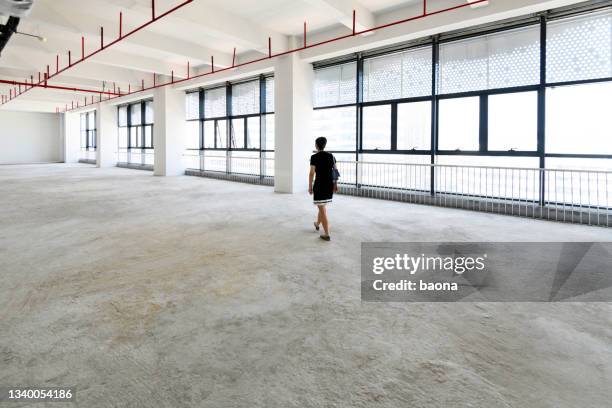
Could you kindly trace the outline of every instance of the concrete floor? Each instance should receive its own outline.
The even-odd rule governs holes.
[[[271,188],[191,177],[159,178],[148,172],[120,169],[99,169],[86,165],[36,165],[0,167],[0,385],[76,385],[78,407],[487,407],[610,407],[612,392],[612,304],[490,304],[370,304],[360,302],[360,245],[361,241],[452,240],[488,241],[611,240],[612,230],[341,196],[330,209],[334,242],[321,242],[310,226],[315,212],[307,196],[274,194]]]

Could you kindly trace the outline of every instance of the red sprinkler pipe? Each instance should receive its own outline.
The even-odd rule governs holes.
[[[70,87],[54,85],[46,84],[43,83],[39,84],[32,84],[25,82],[6,80],[0,79],[0,84],[6,84],[20,87],[23,85],[29,86],[28,90],[33,88],[32,87],[46,88],[60,90],[72,91],[77,92],[97,93],[102,93],[115,96],[119,94],[112,92],[100,92],[99,90],[87,89],[75,87]]]
[[[144,29],[153,23],[175,12],[185,6],[193,2],[195,0],[185,0],[161,14],[128,32],[99,49],[94,51],[72,65],[69,51],[69,65],[59,70],[55,74],[48,76],[47,81],[76,65],[91,58],[96,55],[104,49],[108,48],[140,31]],[[101,29],[101,33],[103,33],[103,26]],[[103,40],[101,37],[101,42],[103,45]],[[38,84],[40,86],[40,79]]]
[[[271,38],[268,39],[268,55],[263,57],[237,64],[230,67],[221,68],[212,72],[206,72],[192,76],[189,75],[189,62],[188,65],[188,77],[183,79],[177,80],[173,82],[158,84],[154,87],[144,88],[128,93],[128,95],[174,84],[178,84],[193,79],[203,77],[260,62],[268,59],[282,56],[302,51],[327,44],[350,38],[354,36],[372,32],[428,17],[472,6],[490,1],[491,0],[477,0],[472,2],[466,2],[459,5],[446,8],[424,14],[388,23],[382,25],[359,31],[354,28],[351,34],[339,36],[337,37],[286,51],[273,54],[271,46]],[[356,13],[354,13],[354,27],[356,27],[355,17]],[[113,99],[118,96],[110,97],[109,95],[109,99]]]

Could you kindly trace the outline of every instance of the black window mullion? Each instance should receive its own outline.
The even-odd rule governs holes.
[[[438,127],[439,121],[439,101],[437,95],[437,91],[439,56],[439,38],[435,36],[432,42],[432,66],[431,111],[430,160],[431,167],[430,174],[430,194],[435,196],[435,170],[436,156],[438,149],[438,141],[439,131]]]
[[[545,136],[546,138],[546,91],[547,57],[547,19],[543,14],[540,18],[540,82],[538,92],[537,123],[537,149],[539,157],[539,166],[542,170],[546,165]],[[545,178],[541,172],[540,182],[539,199],[540,206],[545,204]]]
[[[488,152],[488,95],[480,95],[479,124],[479,152]]]
[[[397,149],[397,130],[398,124],[397,107],[397,103],[393,103],[392,105],[391,103],[391,146],[390,150],[392,151],[396,151]]]

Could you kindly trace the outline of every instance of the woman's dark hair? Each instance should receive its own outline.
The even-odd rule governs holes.
[[[320,137],[315,140],[316,147],[320,150],[324,150],[326,146],[327,142],[327,139],[324,137]]]

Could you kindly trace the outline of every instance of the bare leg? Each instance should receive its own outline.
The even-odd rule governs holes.
[[[329,227],[327,215],[325,206],[318,206],[319,212],[319,219],[323,227],[325,235],[323,236],[329,236]]]
[[[316,223],[317,228],[318,227],[320,226],[322,222],[321,217],[321,213],[319,205],[318,207],[317,205],[318,211]]]

